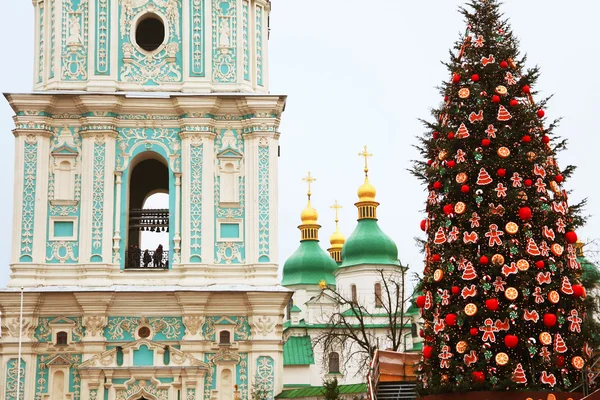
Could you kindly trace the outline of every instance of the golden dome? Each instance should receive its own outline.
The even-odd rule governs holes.
[[[301,220],[303,225],[315,225],[317,224],[318,214],[316,210],[312,206],[309,199],[308,199],[308,203],[306,208],[302,211],[301,216]]]
[[[337,227],[336,226],[336,230],[330,237],[330,243],[332,248],[342,248],[345,242],[345,236],[341,233]]]
[[[368,176],[365,176],[365,182],[359,187],[358,192],[359,201],[362,202],[373,202],[375,201],[376,191],[375,187],[369,182]]]

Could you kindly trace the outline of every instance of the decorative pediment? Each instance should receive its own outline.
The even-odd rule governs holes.
[[[142,346],[146,346],[149,351],[157,352],[161,355],[165,350],[165,345],[152,342],[145,339],[141,339],[134,342],[129,343],[121,347],[123,354],[123,360],[122,365],[117,365],[117,361],[116,356],[117,352],[117,348],[110,349],[89,359],[81,364],[80,369],[86,369],[94,367],[115,368],[136,368],[133,361],[132,352],[139,351]],[[188,353],[172,347],[169,348],[170,356],[170,365],[186,367],[191,367],[208,368],[208,364],[199,360],[192,355]]]
[[[55,157],[77,157],[79,154],[77,150],[71,147],[66,145],[62,145],[54,150],[51,154]]]
[[[217,157],[220,158],[235,159],[239,159],[243,158],[242,154],[230,148],[227,148],[217,154]]]
[[[222,316],[214,321],[214,325],[236,325],[236,321],[226,316]]]
[[[55,326],[65,326],[74,327],[78,324],[74,321],[66,317],[57,317],[47,324],[52,327]]]
[[[70,361],[62,356],[63,355],[59,355],[57,356],[45,364],[48,366],[61,366],[65,365],[69,366],[72,364],[71,361]]]
[[[227,348],[221,348],[214,356],[212,360],[214,364],[225,363],[233,363],[237,364],[240,362],[241,358],[239,354]]]
[[[337,303],[334,298],[325,293],[322,293],[317,296],[315,296],[311,298],[305,303],[306,305],[327,304],[335,305]]]

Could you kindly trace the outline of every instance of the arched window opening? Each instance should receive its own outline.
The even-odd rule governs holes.
[[[52,399],[65,399],[65,375],[63,371],[57,371],[53,373],[52,392]]]
[[[288,302],[286,310],[287,318],[289,320],[291,320],[291,313],[293,306],[293,300],[291,297]]]
[[[56,169],[55,174],[55,199],[60,200],[74,200],[74,181],[72,178],[72,166],[70,161],[65,160],[61,162]]]
[[[380,283],[375,283],[374,288],[375,302],[375,306],[377,307],[381,307],[383,306],[382,301],[382,288]]]
[[[418,337],[418,333],[417,331],[418,327],[416,323],[414,322],[412,322],[411,327],[411,336],[414,338]]]
[[[351,285],[351,300],[354,305],[356,305],[358,304],[357,295],[357,290],[356,285]]]
[[[227,345],[231,343],[230,340],[230,332],[228,331],[221,331],[219,335],[219,343]]]
[[[331,373],[339,373],[340,371],[340,360],[339,353],[335,352],[331,352],[328,356],[328,372]]]
[[[169,171],[167,166],[158,160],[154,159],[145,159],[134,166],[130,176],[129,191],[128,243],[125,269],[140,268],[168,269],[169,259]]]
[[[68,344],[68,337],[67,332],[61,331],[57,333],[56,338],[56,345],[64,346]]]

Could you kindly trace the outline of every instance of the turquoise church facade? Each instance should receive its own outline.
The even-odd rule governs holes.
[[[277,273],[277,172],[279,125],[286,98],[268,93],[268,23],[271,4],[266,0],[35,0],[36,31],[34,92],[4,94],[15,113],[15,179],[10,282],[0,293],[2,336],[0,340],[0,398],[45,400],[248,399],[255,390],[272,397],[283,388],[283,314],[292,292],[280,285]],[[146,200],[159,192],[169,199],[160,209],[146,207]],[[147,247],[146,234],[161,232],[160,247]]]

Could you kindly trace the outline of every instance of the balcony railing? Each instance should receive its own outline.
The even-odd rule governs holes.
[[[136,249],[130,249],[125,252],[125,269],[169,269],[169,250],[155,251]]]

